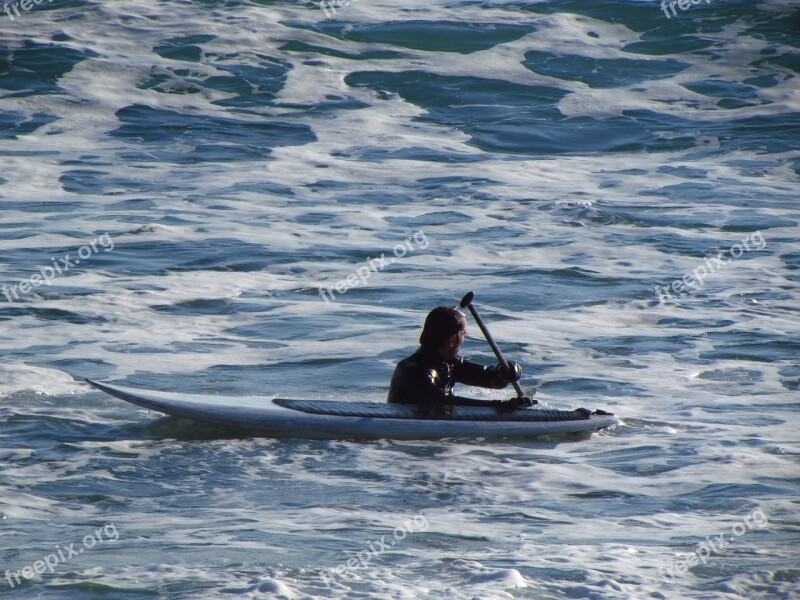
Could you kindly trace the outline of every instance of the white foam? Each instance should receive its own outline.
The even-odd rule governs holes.
[[[60,370],[18,363],[0,364],[0,397],[22,390],[31,390],[38,394],[47,396],[68,395],[85,392],[85,388],[68,374]]]

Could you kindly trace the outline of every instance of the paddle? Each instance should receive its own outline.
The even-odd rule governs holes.
[[[505,370],[509,369],[508,363],[502,354],[472,303],[474,296],[474,292],[469,291],[462,299],[459,305],[460,308],[468,308],[474,319],[488,342],[501,365]],[[519,398],[523,398],[525,395],[519,383],[515,381],[512,384]]]

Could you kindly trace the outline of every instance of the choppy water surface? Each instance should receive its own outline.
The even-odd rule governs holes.
[[[135,2],[56,0],[0,14],[0,330],[0,596],[11,598],[791,598],[798,590],[798,485],[800,138],[800,10],[789,1],[705,2],[672,9],[655,1],[401,2],[361,0],[348,6],[293,2]],[[502,348],[525,366],[524,386],[537,385],[545,407],[602,407],[621,415],[623,425],[597,435],[516,442],[453,440],[438,442],[273,440],[153,414],[87,389],[83,376],[169,391],[359,400],[381,400],[395,362],[413,350],[424,315],[436,304],[453,305],[470,289]],[[474,327],[463,352],[488,363],[492,355]]]

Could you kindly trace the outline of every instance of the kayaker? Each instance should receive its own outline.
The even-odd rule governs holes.
[[[471,406],[494,407],[501,411],[533,406],[533,402],[528,398],[517,398],[507,401],[478,400],[453,395],[454,383],[501,390],[521,378],[521,366],[514,362],[508,362],[509,369],[505,370],[501,365],[487,367],[468,361],[457,355],[463,344],[467,329],[466,319],[463,313],[454,308],[441,306],[432,310],[427,316],[420,339],[420,347],[416,352],[398,363],[393,374],[388,395],[388,403],[413,404],[423,409],[435,411],[448,406]]]

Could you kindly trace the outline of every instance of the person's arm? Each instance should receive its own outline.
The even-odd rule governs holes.
[[[505,388],[510,382],[519,380],[521,373],[521,367],[516,363],[509,361],[509,372],[505,371],[501,365],[489,367],[470,362],[458,357],[455,362],[453,374],[455,381],[466,385],[496,389]],[[452,401],[453,405],[462,406],[492,407],[500,411],[533,406],[534,402],[528,397],[514,398],[508,401],[490,400],[480,400],[453,396]]]
[[[514,381],[518,381],[521,375],[521,367],[516,363],[509,361],[510,372],[506,372],[501,365],[491,366],[485,366],[470,362],[458,356],[454,361],[453,370],[453,374],[455,381],[469,386],[480,387],[495,389],[503,389],[510,383]]]
[[[516,408],[532,405],[527,398],[522,401],[515,399],[508,401],[481,400],[446,394],[437,384],[438,375],[434,369],[427,369],[415,364],[399,364],[396,368],[391,380],[388,398],[388,403],[396,403],[416,405],[424,409],[439,410],[446,406],[466,406],[495,408],[499,410]],[[474,365],[482,369],[492,369]],[[497,387],[505,387],[508,382],[503,385]]]
[[[432,408],[448,405],[498,408],[503,406],[505,402],[489,400],[481,400],[446,394],[436,383],[437,373],[433,370],[427,370],[416,365],[404,365],[395,371],[390,386],[389,403],[395,403],[412,404]]]

